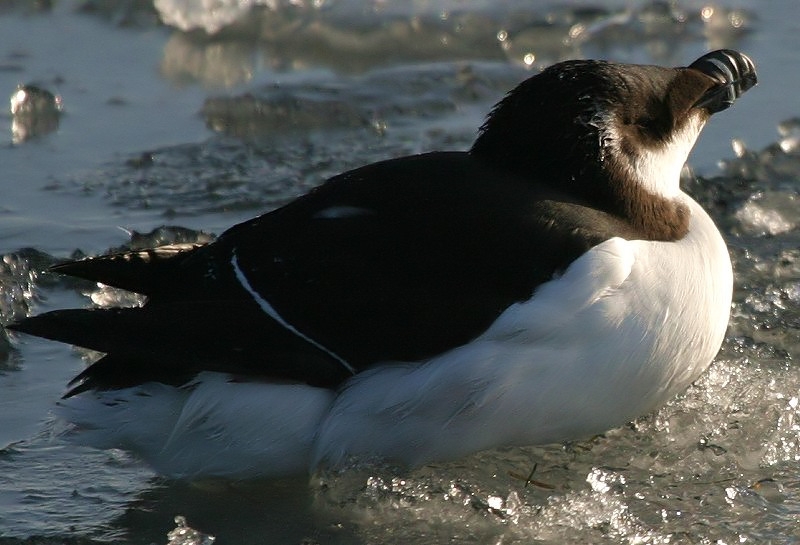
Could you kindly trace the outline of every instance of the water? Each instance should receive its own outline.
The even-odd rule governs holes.
[[[622,61],[685,64],[712,48],[731,47],[747,52],[758,64],[760,85],[709,124],[689,162],[699,179],[686,186],[709,209],[728,240],[737,276],[731,324],[720,356],[697,384],[656,413],[584,442],[486,452],[457,462],[405,472],[386,468],[352,468],[346,472],[277,482],[184,484],[161,479],[121,452],[95,452],[60,443],[49,411],[70,377],[84,367],[84,352],[27,337],[9,342],[0,333],[0,543],[210,543],[363,543],[567,543],[797,543],[800,537],[800,373],[794,364],[800,326],[800,255],[798,198],[800,111],[800,35],[794,0],[718,2],[711,11],[702,2],[556,2],[535,9],[522,2],[270,2],[241,19],[235,2],[212,14],[180,0],[105,2],[18,2],[0,6],[0,92],[10,97],[19,84],[34,84],[63,98],[57,131],[15,143],[10,112],[0,115],[0,249],[0,322],[54,308],[117,301],[119,295],[41,272],[55,258],[106,251],[130,240],[123,228],[138,231],[137,244],[196,234],[169,229],[147,233],[166,224],[212,233],[286,201],[342,170],[383,158],[432,149],[464,149],[492,103],[532,70],[567,57],[607,57]]]

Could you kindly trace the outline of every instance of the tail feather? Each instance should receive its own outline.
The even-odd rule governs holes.
[[[137,308],[111,308],[107,309],[69,309],[57,310],[31,317],[6,325],[7,329],[103,352],[109,352],[132,342],[126,338],[132,329],[141,329],[141,321],[135,318],[142,309]]]
[[[164,278],[169,278],[192,251],[203,245],[186,243],[161,246],[156,248],[111,254],[62,263],[52,266],[50,270],[54,272],[101,283],[145,295],[151,295],[160,289]]]
[[[251,300],[225,300],[221,301],[174,301],[137,307],[98,309],[69,309],[52,311],[7,325],[7,329],[96,350],[107,354],[72,380],[75,387],[65,395],[69,397],[90,389],[118,389],[150,381],[177,384],[185,383],[201,371],[211,371],[301,382],[326,387],[338,384],[349,375],[337,360],[289,331],[262,312]]]
[[[10,330],[29,334],[102,352],[107,354],[70,381],[70,386],[75,386],[65,394],[64,399],[91,389],[122,388],[155,379],[168,384],[180,384],[192,378],[194,374],[181,363],[164,365],[162,344],[144,341],[157,329],[147,320],[147,313],[140,308],[112,308],[108,309],[74,309],[58,310],[31,317],[5,327]],[[171,335],[162,331],[160,336],[166,340]]]
[[[139,362],[130,360],[124,356],[112,355],[105,355],[67,383],[71,387],[61,398],[66,399],[90,390],[103,390],[127,388],[154,381],[153,376],[158,375],[158,383],[177,386],[188,382],[197,374],[188,370],[171,366],[164,366],[162,361]]]

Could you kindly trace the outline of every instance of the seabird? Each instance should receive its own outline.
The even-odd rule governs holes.
[[[522,82],[492,109],[470,151],[426,153],[378,162],[340,174],[287,205],[230,228],[212,243],[137,250],[58,264],[51,270],[143,294],[147,302],[142,307],[56,310],[8,325],[9,329],[93,349],[106,354],[77,376],[56,409],[70,424],[68,439],[100,448],[123,448],[136,454],[162,474],[186,479],[274,477],[376,459],[409,466],[454,459],[492,447],[541,444],[583,438],[619,425],[660,406],[699,377],[719,351],[729,319],[733,274],[725,243],[708,214],[679,187],[680,172],[705,122],[757,83],[754,63],[740,51],[720,50],[706,54],[687,67],[669,68],[580,59],[558,63]]]

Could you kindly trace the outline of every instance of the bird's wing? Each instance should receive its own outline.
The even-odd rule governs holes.
[[[358,370],[382,361],[418,361],[465,343],[482,333],[510,304],[530,298],[538,286],[562,271],[578,256],[622,227],[613,219],[575,203],[560,200],[534,184],[489,168],[466,153],[436,153],[377,163],[340,176],[288,206],[231,229],[207,250],[218,271],[226,266],[233,272],[237,290],[245,292],[266,314]],[[192,259],[208,259],[201,250]]]
[[[22,321],[15,329],[107,352],[104,384],[89,381],[101,368],[83,373],[88,387],[113,386],[114,369],[150,357],[150,370],[127,381],[165,380],[154,362],[161,353],[171,381],[204,370],[222,370],[334,386],[351,375],[382,361],[420,361],[468,342],[486,330],[511,304],[531,298],[538,286],[565,270],[578,256],[626,226],[608,216],[552,194],[530,182],[490,168],[468,154],[455,152],[420,155],[373,164],[335,177],[312,192],[282,208],[231,228],[210,245],[159,252],[137,252],[62,265],[59,271],[145,293],[149,302],[142,308],[113,311],[59,311]]]

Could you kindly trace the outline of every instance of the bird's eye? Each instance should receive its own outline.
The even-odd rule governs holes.
[[[634,125],[642,137],[647,140],[654,140],[658,141],[663,139],[664,135],[668,133],[668,128],[664,126],[663,120],[656,117],[640,117],[635,121]]]

